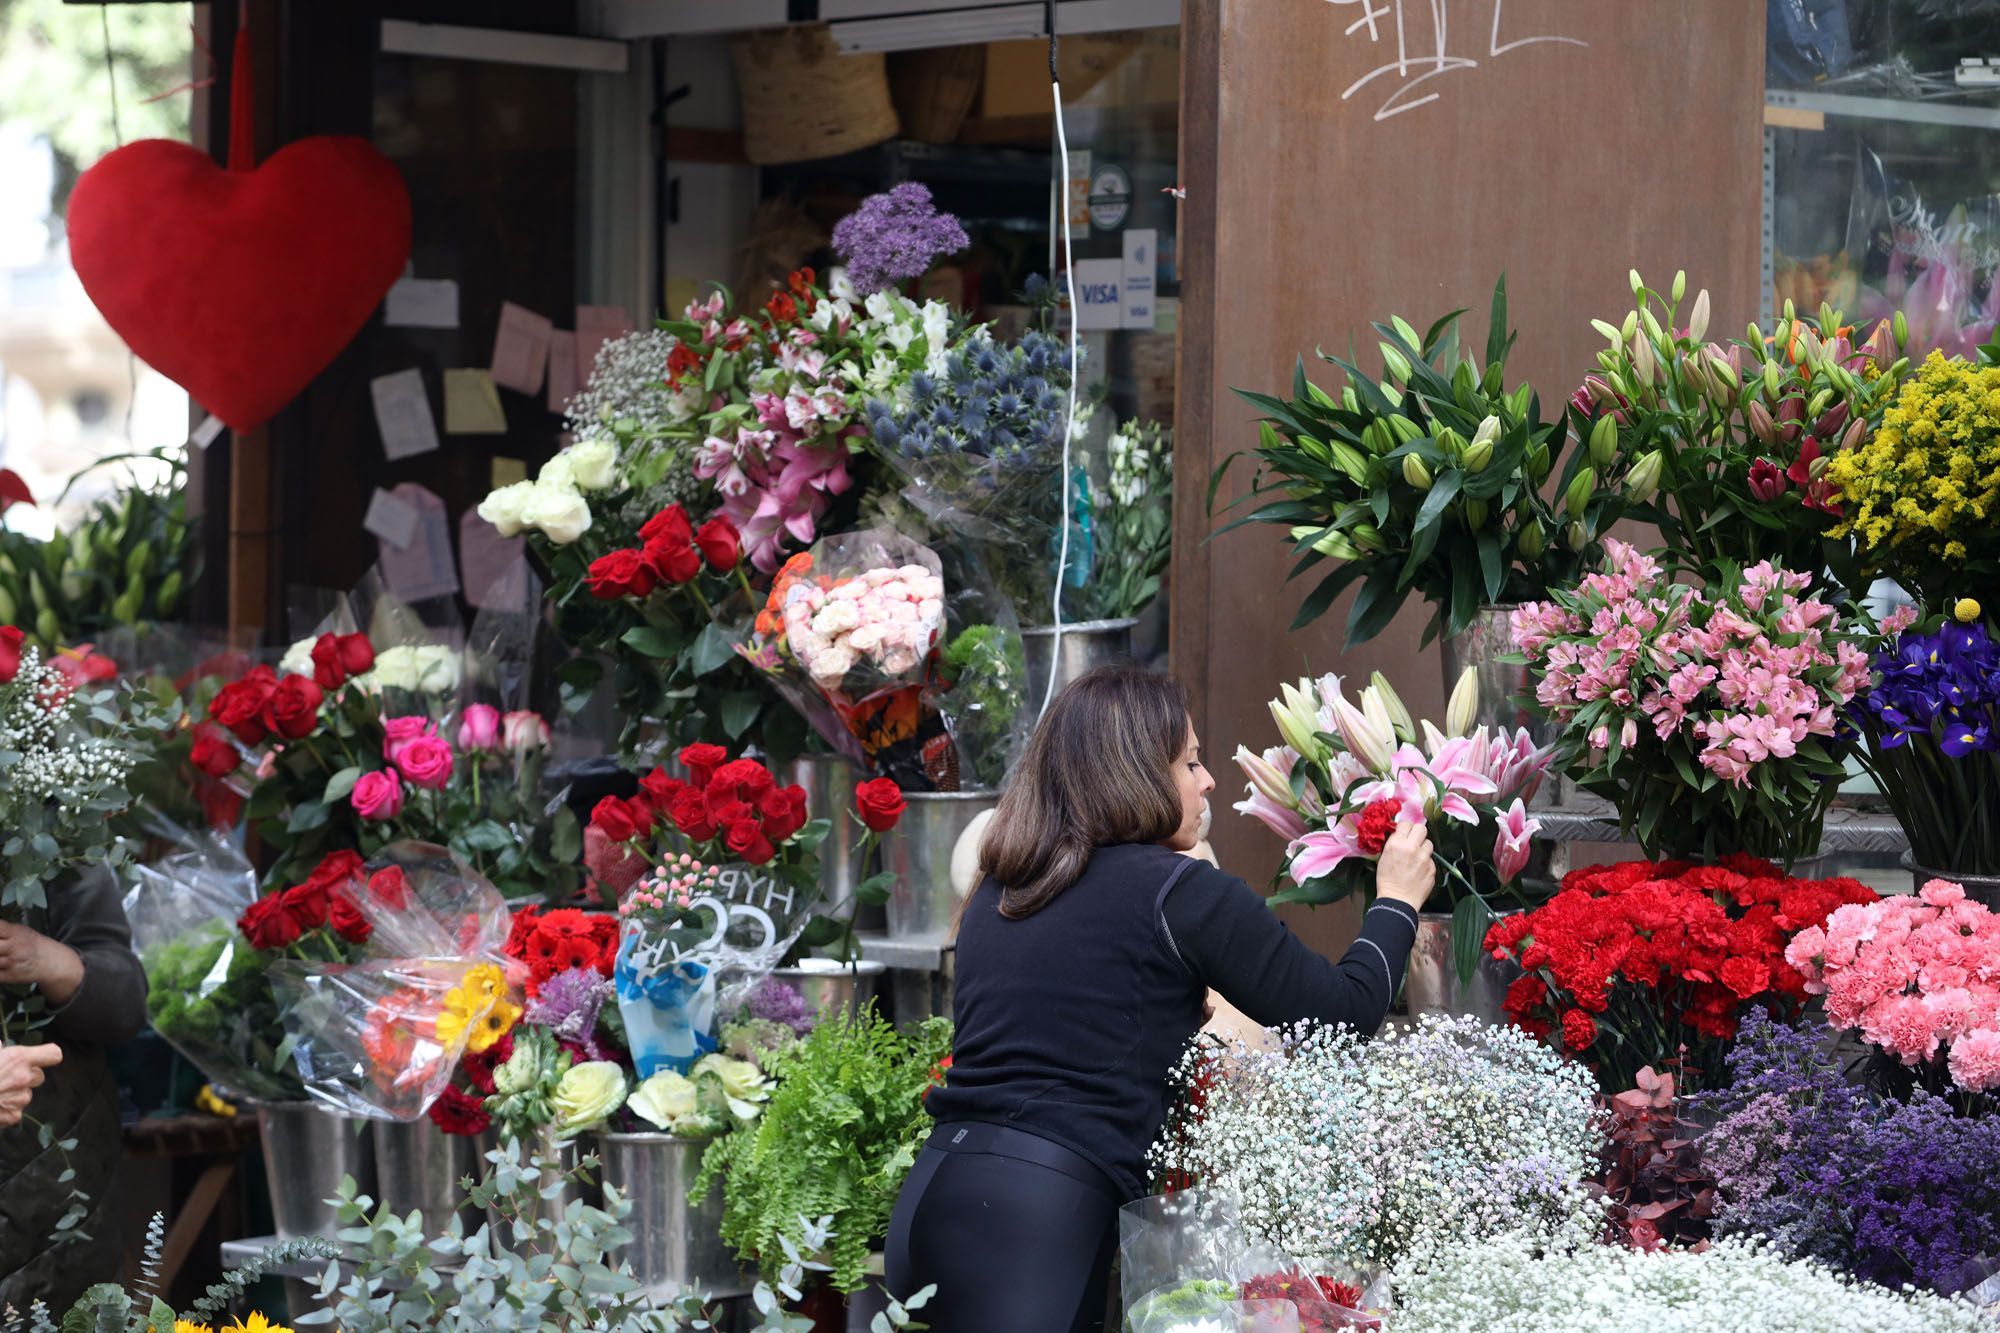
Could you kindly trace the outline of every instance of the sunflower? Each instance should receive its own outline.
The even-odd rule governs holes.
[[[176,1318],[174,1328],[174,1333],[214,1333],[209,1326],[182,1319]]]
[[[294,1333],[290,1328],[270,1322],[262,1313],[253,1312],[246,1317],[233,1322],[222,1330],[222,1333]]]

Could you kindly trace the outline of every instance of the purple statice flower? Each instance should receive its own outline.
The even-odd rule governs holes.
[[[768,977],[752,992],[746,1004],[751,1018],[784,1025],[800,1037],[808,1036],[817,1024],[817,1016],[797,989],[774,977]]]
[[[937,258],[966,249],[970,241],[957,218],[937,210],[926,185],[907,181],[886,192],[868,197],[857,210],[834,225],[831,247],[847,266],[849,279],[858,294],[865,296],[923,275]]]
[[[1703,1141],[1704,1156],[1720,1177],[1725,1198],[1718,1222],[1723,1232],[1764,1235],[1792,1257],[1811,1259],[1883,1285],[1917,1284],[1946,1292],[1959,1290],[1981,1257],[2000,1252],[2000,1116],[1956,1116],[1948,1102],[1917,1091],[1910,1102],[1878,1101],[1847,1081],[1823,1050],[1824,1028],[1780,1026],[1760,1010],[1745,1020],[1729,1059],[1733,1085],[1695,1100],[1721,1117]]]
[[[602,1006],[611,994],[611,984],[590,968],[571,968],[556,974],[541,986],[537,997],[529,1003],[523,1016],[525,1022],[549,1029],[558,1041],[589,1050],[598,1049],[594,1036]]]

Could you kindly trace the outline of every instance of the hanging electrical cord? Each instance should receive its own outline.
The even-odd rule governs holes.
[[[1063,595],[1070,553],[1071,503],[1071,448],[1075,426],[1079,356],[1078,304],[1072,257],[1070,173],[1058,62],[1056,0],[1045,0],[1045,19],[1049,42],[1049,62],[1058,153],[1056,165],[1061,181],[1059,222],[1065,285],[1069,307],[1067,408],[1063,420],[1059,517],[1061,533],[1052,604],[1052,626],[1049,674],[1037,719],[1046,712],[1053,697],[1060,667],[1063,630]]]

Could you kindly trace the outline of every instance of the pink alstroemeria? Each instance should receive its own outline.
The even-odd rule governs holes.
[[[1540,821],[1527,815],[1525,803],[1517,798],[1508,809],[1497,813],[1498,829],[1493,853],[1495,869],[1502,883],[1511,883],[1518,877],[1529,861],[1532,839],[1541,827]]]

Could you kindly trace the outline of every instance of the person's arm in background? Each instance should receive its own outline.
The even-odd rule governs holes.
[[[0,983],[35,985],[43,992],[49,1011],[45,1033],[54,1042],[105,1045],[131,1038],[145,1023],[146,978],[133,948],[115,877],[101,867],[85,873],[77,883],[51,894],[49,935],[17,923],[0,923]]]
[[[51,1044],[0,1047],[0,1129],[16,1127],[21,1122],[32,1099],[34,1089],[44,1083],[44,1069],[61,1063],[62,1055],[60,1048]]]
[[[1299,940],[1248,885],[1219,871],[1193,870],[1172,888],[1159,908],[1171,945],[1195,978],[1216,989],[1254,1023],[1269,1026],[1309,1019],[1344,1024],[1370,1035],[1379,1028],[1398,989],[1416,933],[1417,914],[1436,882],[1429,839],[1422,826],[1400,826],[1385,848],[1377,872],[1377,901],[1365,912],[1359,937],[1338,963],[1327,960]]]

